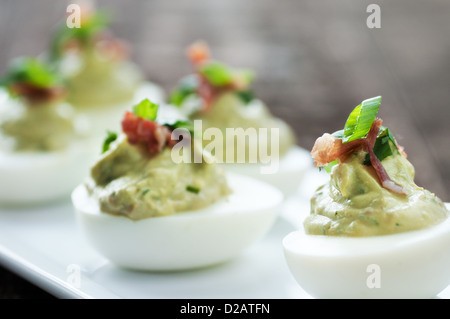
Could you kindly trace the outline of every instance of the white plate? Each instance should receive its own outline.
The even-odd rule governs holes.
[[[247,250],[239,257],[230,262],[214,267],[192,271],[163,273],[137,272],[121,269],[113,265],[95,252],[85,240],[76,224],[72,206],[69,201],[45,207],[14,209],[0,208],[0,263],[9,269],[59,298],[89,298],[108,299],[117,298],[192,299],[200,298],[211,299],[234,299],[238,298],[255,299],[287,299],[312,298],[298,286],[290,273],[284,259],[281,241],[285,235],[297,228],[299,219],[297,214],[310,205],[300,195],[286,200],[282,214],[270,232],[264,239]],[[450,287],[436,297],[442,298],[450,298]],[[316,178],[315,172],[310,176]]]
[[[243,298],[267,298],[271,299],[284,298],[310,298],[296,283],[285,264],[281,243],[283,237],[295,228],[283,218],[279,218],[270,232],[265,238],[247,250],[236,259],[218,266],[193,271],[164,273],[136,272],[122,269],[115,266],[96,253],[85,240],[76,224],[73,209],[70,203],[62,203],[46,207],[23,209],[0,209],[0,263],[36,285],[60,298],[155,298],[172,299],[215,298],[220,299]]]

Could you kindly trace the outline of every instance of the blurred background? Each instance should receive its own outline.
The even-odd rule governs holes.
[[[257,96],[267,103],[273,114],[284,119],[294,128],[300,146],[311,150],[316,138],[325,133],[341,129],[350,111],[364,99],[379,95],[384,96],[379,115],[404,147],[416,169],[416,183],[434,192],[445,201],[450,201],[450,128],[448,124],[450,93],[450,2],[446,0],[421,1],[417,0],[340,0],[303,1],[293,0],[187,0],[183,1],[167,0],[97,0],[97,7],[107,9],[113,16],[112,31],[132,46],[132,58],[144,71],[148,79],[160,85],[169,92],[181,77],[192,71],[184,53],[186,46],[199,39],[207,41],[214,57],[236,67],[252,68],[257,74],[254,90]],[[18,55],[38,55],[47,49],[55,24],[65,18],[67,5],[78,1],[44,0],[0,0],[0,75],[4,72],[10,60]],[[0,298],[43,298],[51,296],[12,273],[0,268]],[[368,4],[379,4],[381,11],[381,28],[368,29],[366,21],[371,13],[366,12]]]

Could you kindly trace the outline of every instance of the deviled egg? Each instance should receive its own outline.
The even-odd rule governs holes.
[[[204,42],[196,42],[188,48],[188,55],[196,73],[184,77],[172,92],[169,98],[170,103],[179,107],[192,121],[200,123],[205,134],[204,143],[205,148],[209,149],[224,166],[229,171],[247,175],[261,179],[272,184],[282,190],[285,195],[290,195],[298,191],[298,182],[305,172],[311,165],[309,152],[296,145],[296,139],[293,131],[287,123],[279,118],[273,116],[266,105],[259,99],[254,96],[251,87],[254,76],[251,70],[232,68],[221,62],[211,59],[209,49]]]
[[[114,36],[108,28],[111,19],[105,12],[97,10],[87,1],[81,8],[81,26],[77,28],[69,28],[65,21],[56,31],[51,42],[51,46],[47,54],[50,61],[54,64],[65,79],[69,89],[67,98],[77,111],[84,114],[95,123],[92,134],[96,134],[102,139],[107,129],[113,129],[110,123],[119,123],[123,112],[136,103],[147,97],[159,103],[166,99],[162,88],[151,81],[147,80],[137,64],[130,60],[130,46],[125,41]]]
[[[314,297],[325,298],[433,298],[450,284],[450,250],[448,246],[450,238],[450,224],[448,207],[434,194],[414,183],[414,167],[407,159],[406,154],[389,129],[382,125],[382,120],[376,117],[382,97],[375,97],[364,101],[353,110],[346,123],[344,129],[318,138],[311,152],[316,166],[325,168],[331,173],[329,182],[319,187],[311,199],[309,215],[305,215],[300,229],[289,234],[283,240],[286,261],[293,275],[301,287]]]
[[[203,267],[221,263],[237,256],[267,233],[278,215],[283,196],[279,190],[258,180],[243,176],[225,174],[222,168],[214,163],[213,157],[202,149],[190,133],[190,123],[179,119],[170,122],[156,114],[159,106],[145,99],[126,112],[122,121],[122,132],[109,135],[104,144],[104,152],[92,168],[89,177],[72,192],[72,199],[79,225],[89,241],[99,253],[116,265],[131,269],[153,271],[171,271]],[[182,162],[178,156],[181,142],[186,148]],[[182,131],[182,135],[175,135],[177,129]],[[195,158],[201,158],[200,162],[190,160]]]
[[[57,75],[51,71],[48,65],[32,57],[21,57],[12,61],[10,68],[3,78],[0,93],[0,204],[28,204],[48,201],[61,198],[70,194],[74,187],[80,183],[82,174],[93,162],[95,155],[90,141],[87,137],[87,130],[86,123],[77,117],[71,105],[65,101],[66,90]]]

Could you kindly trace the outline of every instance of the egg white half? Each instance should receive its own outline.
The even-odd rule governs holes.
[[[390,235],[357,238],[313,235],[307,235],[302,228],[289,234],[283,239],[284,252],[287,264],[293,276],[301,287],[313,297],[326,298],[433,298],[450,284],[450,217],[442,223],[426,229]]]
[[[89,139],[75,142],[63,150],[50,152],[0,152],[0,204],[15,205],[19,205],[42,204],[42,203],[61,199],[65,197],[69,198],[73,188],[81,182],[100,151],[98,147],[98,152],[94,151],[94,146]]]
[[[80,228],[94,248],[103,256],[118,266],[137,270],[152,271],[175,271],[203,267],[221,263],[236,257],[248,247],[263,237],[270,229],[279,213],[283,197],[282,193],[274,187],[249,177],[229,174],[228,181],[233,192],[229,197],[201,210],[184,212],[169,216],[134,221],[122,216],[114,216],[101,212],[97,202],[89,196],[84,186],[80,184],[73,192],[72,199]]]

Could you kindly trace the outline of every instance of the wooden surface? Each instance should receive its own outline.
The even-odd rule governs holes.
[[[382,94],[383,100],[380,115],[406,149],[410,160],[416,166],[416,183],[434,192],[445,201],[450,201],[450,129],[448,123],[450,112],[450,37],[450,2],[445,0],[420,1],[414,0],[381,1],[341,0],[302,1],[294,0],[194,0],[178,1],[170,0],[144,1],[107,0],[97,2],[98,6],[110,10],[115,18],[112,30],[133,45],[132,57],[142,68],[149,79],[169,91],[180,77],[191,71],[184,54],[185,47],[197,39],[207,40],[215,57],[237,67],[253,68],[258,76],[254,87],[257,95],[267,103],[274,114],[285,119],[294,128],[301,146],[310,150],[316,138],[326,131],[331,132],[341,128],[349,112],[365,98]],[[64,15],[68,2],[53,0],[0,0],[0,72],[4,71],[9,60],[17,55],[37,55],[46,50],[52,28]],[[4,269],[0,269],[0,298],[45,298],[51,296]],[[366,25],[366,8],[372,2],[381,6],[381,29],[369,29]]]

